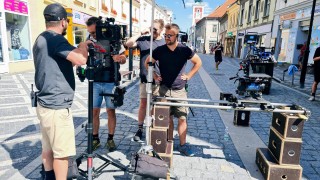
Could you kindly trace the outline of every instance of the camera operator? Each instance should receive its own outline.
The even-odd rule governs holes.
[[[196,54],[188,47],[178,42],[178,34],[180,30],[178,24],[169,24],[165,26],[165,31],[164,38],[165,36],[166,45],[159,46],[153,51],[153,55],[152,60],[154,64],[157,60],[159,62],[160,76],[156,76],[156,80],[160,81],[160,87],[159,92],[160,96],[164,96],[169,97],[187,99],[186,82],[191,79],[200,68],[202,64],[200,57]],[[186,142],[187,126],[187,122],[188,107],[171,107],[170,111],[169,138],[173,138],[173,116],[178,117],[178,132],[180,140],[179,152],[184,155],[189,156],[193,156],[194,154]],[[186,64],[189,58],[193,66],[189,73],[186,74],[184,73]],[[151,57],[148,57],[145,64],[146,68],[148,67],[148,59]],[[175,101],[178,103],[186,103],[188,102],[182,101]]]
[[[35,71],[35,83],[38,90],[38,104],[36,110],[40,125],[42,136],[42,159],[45,170],[46,179],[50,179],[65,180],[67,176],[68,166],[68,157],[76,155],[75,142],[75,137],[73,119],[71,110],[71,106],[73,101],[75,88],[75,80],[73,70],[73,65],[81,65],[86,64],[88,53],[88,47],[89,41],[80,43],[78,48],[74,47],[63,37],[66,33],[68,22],[66,11],[59,3],[47,5],[43,12],[46,25],[46,31],[42,32],[37,38],[34,44],[33,48]]]
[[[138,47],[140,50],[140,87],[139,85],[140,93],[140,102],[138,116],[138,130],[134,136],[134,140],[137,141],[141,140],[143,132],[143,128],[144,120],[146,115],[147,95],[146,89],[147,77],[147,70],[144,65],[145,61],[148,56],[150,52],[150,47],[151,35],[148,35],[150,32],[150,28],[148,29],[141,31],[141,35],[137,35],[132,37],[126,42],[126,46],[130,48],[134,47]],[[154,27],[152,36],[154,41],[153,42],[153,50],[157,47],[165,44],[165,42],[161,35],[162,30],[163,32],[164,25],[164,21],[161,19],[158,19],[154,20]],[[153,92],[156,93],[158,86],[154,84],[153,88]],[[155,70],[155,71],[159,72],[157,67],[156,65]],[[148,36],[142,36],[144,35]]]
[[[99,137],[100,117],[100,108],[104,97],[106,104],[106,111],[108,115],[108,137],[107,141],[106,146],[110,152],[115,150],[116,146],[113,137],[115,132],[116,122],[116,115],[115,110],[116,108],[113,103],[110,96],[102,96],[99,94],[112,94],[112,90],[115,88],[114,79],[107,82],[94,82],[93,85],[93,150],[96,150],[100,146],[101,146]],[[97,22],[101,20],[96,17],[92,17],[87,20],[86,24],[87,26],[87,30],[90,34],[88,39],[95,43],[96,45],[100,45],[96,38],[96,28]],[[124,54],[125,50],[122,44],[118,55],[113,55],[112,60],[121,64],[126,64],[126,57]],[[109,69],[102,69],[103,73],[107,73],[114,72],[114,67],[115,66],[111,66],[113,70]],[[97,74],[94,75],[97,76]],[[118,73],[120,72],[115,72]]]

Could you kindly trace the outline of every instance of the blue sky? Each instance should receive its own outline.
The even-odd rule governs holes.
[[[182,0],[156,0],[156,3],[161,6],[163,6],[172,10],[174,14],[175,19],[173,22],[178,24],[180,27],[182,32],[183,31],[187,31],[188,28],[191,27],[192,21],[192,5],[194,4],[194,0],[184,0],[186,5],[186,8],[184,8]],[[206,16],[208,15],[215,9],[225,1],[226,0],[203,0],[203,4],[205,5],[205,9],[204,14]]]

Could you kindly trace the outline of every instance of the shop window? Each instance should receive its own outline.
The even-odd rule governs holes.
[[[29,26],[28,17],[26,16],[9,13],[5,13],[6,19],[6,28],[8,40],[9,53],[9,57],[11,61],[24,60],[32,58],[30,53],[31,51],[30,45]]]

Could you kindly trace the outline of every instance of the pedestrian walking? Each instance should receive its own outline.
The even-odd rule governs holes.
[[[160,81],[160,87],[159,92],[160,96],[165,97],[169,97],[187,99],[186,82],[191,79],[200,68],[202,64],[200,57],[196,54],[188,47],[178,42],[178,35],[180,30],[178,25],[174,24],[169,24],[165,26],[165,32],[164,36],[165,38],[166,44],[158,47],[153,51],[152,59],[153,63],[158,62],[160,71],[160,76],[155,75],[156,81]],[[187,121],[188,107],[171,107],[170,112],[171,116],[170,117],[169,131],[168,133],[169,139],[172,139],[174,126],[173,121],[173,117],[178,118],[178,132],[180,140],[179,152],[184,155],[189,156],[194,156],[194,154],[186,142],[187,126]],[[193,66],[189,73],[185,73],[185,67],[188,60],[190,60]],[[148,57],[144,66],[148,67],[148,59],[151,57]],[[182,101],[177,101],[177,103],[186,103],[188,102]]]
[[[303,60],[306,49],[306,42],[304,42],[304,43],[300,50],[300,54],[298,58],[299,68],[300,71],[302,68]]]
[[[312,86],[311,97],[308,99],[311,101],[315,101],[315,97],[318,84],[320,80],[320,47],[318,47],[315,52],[313,59],[314,63],[314,81]]]
[[[73,46],[64,38],[68,25],[67,12],[60,4],[57,3],[48,5],[43,12],[45,19],[46,27],[46,31],[42,32],[37,38],[34,44],[33,48],[35,71],[35,85],[39,91],[38,96],[38,104],[36,110],[38,118],[40,121],[40,127],[42,136],[41,140],[42,146],[42,159],[45,171],[46,179],[55,180],[66,180],[68,169],[68,157],[76,155],[74,126],[71,107],[74,98],[75,88],[75,79],[73,69],[73,65],[82,65],[86,64],[88,55],[88,47],[89,41],[80,43],[77,49]]]
[[[222,61],[223,46],[219,43],[221,42],[218,42],[216,46],[213,48],[213,52],[215,55],[215,61],[216,65],[215,66],[217,71],[218,69],[218,67]]]

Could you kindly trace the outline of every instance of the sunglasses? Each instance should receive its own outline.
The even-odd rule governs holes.
[[[168,34],[164,34],[165,39],[166,38],[170,38],[174,36],[175,36],[177,35]]]
[[[158,30],[159,29],[153,28],[153,32],[157,32]],[[151,27],[150,30],[151,32]]]

